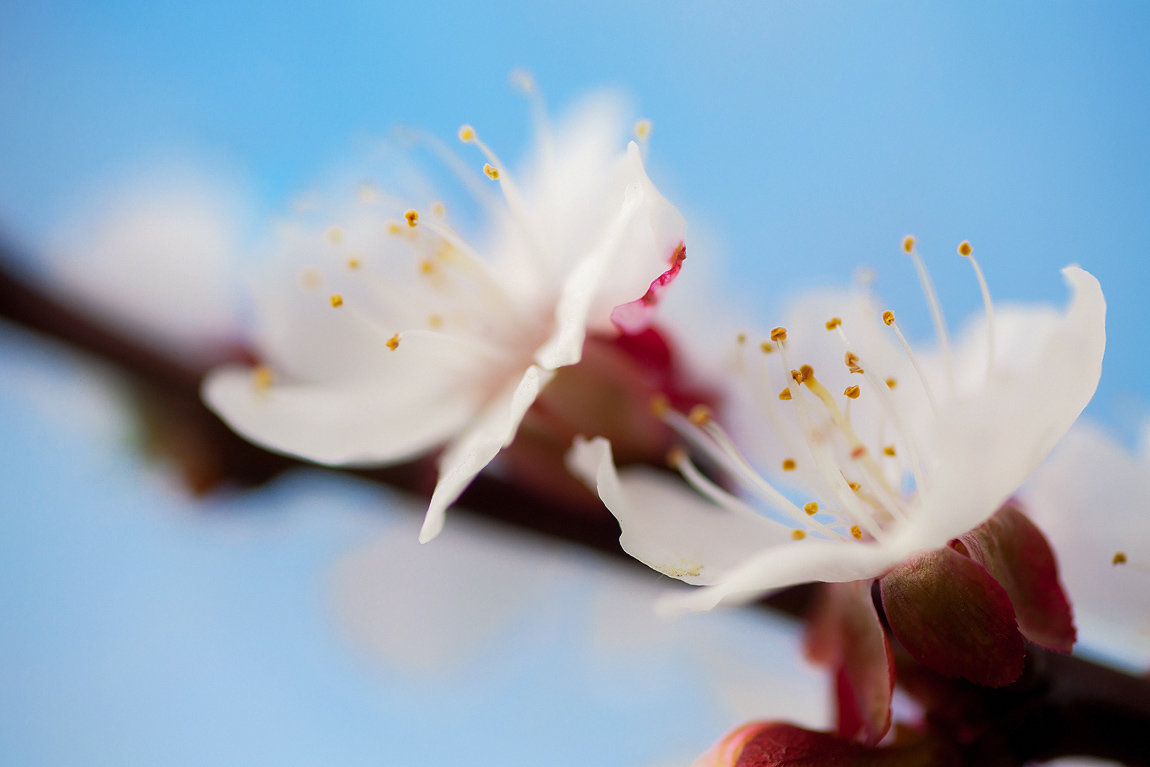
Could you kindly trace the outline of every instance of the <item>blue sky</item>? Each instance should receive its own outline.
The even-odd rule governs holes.
[[[878,290],[901,306],[920,301],[913,271],[897,250],[902,234],[915,232],[952,318],[979,308],[978,288],[953,249],[962,238],[973,241],[997,300],[1065,300],[1058,267],[1076,261],[1097,274],[1109,299],[1109,343],[1099,395],[1088,412],[1127,439],[1146,414],[1143,304],[1150,287],[1142,252],[1150,236],[1150,58],[1150,11],[1144,3],[949,4],[912,2],[468,3],[150,3],[10,0],[0,30],[0,227],[26,247],[33,266],[42,260],[57,228],[131,176],[171,163],[190,166],[235,194],[253,238],[299,193],[399,123],[450,139],[461,122],[475,123],[489,143],[513,157],[528,137],[527,108],[506,82],[513,67],[529,67],[556,110],[599,85],[625,89],[639,114],[654,120],[650,173],[689,218],[692,248],[687,270],[709,271],[766,326],[790,291],[830,281],[844,285],[859,264],[878,268]],[[219,550],[202,529],[179,586],[159,580],[122,609],[138,610],[151,599],[194,599],[235,672],[218,676],[221,689],[196,688],[204,705],[250,690],[277,695],[262,635],[288,620],[292,664],[304,664],[368,730],[377,688],[353,672],[306,664],[339,663],[311,578],[373,522],[357,516],[328,524],[300,511],[290,524],[259,515],[256,536],[285,535],[291,542],[264,571],[249,561],[265,548]],[[54,530],[101,531],[99,503],[82,503],[98,474],[83,458],[74,472],[16,394],[8,393],[2,422],[22,441],[5,456],[6,510],[34,546],[21,549],[22,578],[50,567],[59,588],[28,579],[6,589],[26,609],[50,596],[64,632],[116,648],[107,619],[67,611],[66,596],[94,568],[111,580],[86,585],[90,593],[116,592],[119,578],[147,579],[146,560],[187,544],[157,541],[145,523],[128,524],[107,555],[139,552],[136,568],[119,577],[100,550],[62,556],[47,543]],[[347,736],[327,705],[276,695],[277,732],[315,731],[314,747],[330,738],[377,746]],[[29,668],[27,687],[5,693],[6,734],[27,690],[52,682],[59,645],[6,635],[5,642]],[[162,636],[111,659],[138,676],[204,661],[203,655],[162,650]],[[93,706],[46,710],[43,728],[65,714],[75,727],[101,727],[102,680],[91,676],[77,689],[96,698]],[[131,457],[105,467],[120,517],[157,500],[131,492]],[[242,595],[197,580],[216,556],[245,583]],[[229,632],[230,613],[267,602],[282,607],[248,623],[246,639]],[[241,750],[260,748],[259,728],[237,726],[214,737]],[[123,690],[138,701],[126,711],[152,716],[133,736],[164,718],[142,702],[140,684]],[[250,711],[237,703],[232,715],[250,725],[263,721],[253,693]],[[59,519],[19,516],[29,508],[68,510]],[[370,506],[356,491],[326,489],[331,497]],[[28,468],[50,460],[52,482]],[[31,750],[23,751],[24,763],[54,763]],[[924,310],[914,326],[921,336],[928,328]]]

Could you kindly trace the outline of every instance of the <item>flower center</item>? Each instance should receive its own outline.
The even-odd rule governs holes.
[[[816,498],[799,505],[761,474],[705,407],[697,407],[686,415],[672,410],[663,399],[653,402],[654,411],[709,462],[766,507],[768,517],[793,528],[793,539],[881,540],[911,512],[910,494],[927,479],[929,468],[896,396],[897,379],[892,375],[881,376],[868,361],[865,350],[853,346],[843,319],[837,316],[825,321],[825,330],[836,335],[841,342],[848,379],[855,379],[838,396],[821,381],[811,364],[792,365],[788,328],[777,327],[758,345],[760,365],[748,364],[746,333],[736,336],[741,368],[750,376],[752,388],[767,417],[770,436],[784,447],[789,455],[780,462],[783,472],[799,474]],[[697,490],[719,506],[737,513],[759,515],[757,511],[708,477],[691,460],[686,450],[676,449],[667,460]],[[945,321],[926,268],[917,252],[913,236],[903,240],[904,251],[914,259],[932,315],[945,369],[947,398],[954,397],[953,365]],[[911,347],[897,325],[892,310],[882,312],[882,322],[896,336],[934,414],[939,403]],[[988,322],[988,375],[994,352],[993,308],[984,278],[967,241],[957,251],[972,263],[983,295]],[[868,440],[861,437],[851,407],[861,399],[870,409]],[[778,389],[779,374],[790,384]]]

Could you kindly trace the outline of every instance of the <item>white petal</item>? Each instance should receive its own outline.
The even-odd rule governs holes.
[[[728,574],[720,583],[686,593],[669,594],[658,602],[658,610],[667,614],[707,611],[721,604],[738,605],[755,599],[772,590],[811,581],[842,582],[873,578],[887,571],[911,553],[904,548],[870,543],[846,543],[808,538],[761,551]]]
[[[439,480],[433,493],[420,535],[420,542],[425,543],[437,536],[443,527],[446,509],[458,498],[479,472],[489,464],[499,452],[512,441],[526,412],[553,374],[534,365],[528,367],[519,381],[502,392],[486,405],[473,424],[448,446],[439,460]]]
[[[609,442],[600,436],[589,441],[577,437],[567,457],[568,467],[592,489],[596,489],[603,502],[619,521],[621,529],[620,544],[627,553],[652,568],[669,576],[697,585],[717,583],[727,577],[731,570],[757,551],[790,540],[790,530],[764,519],[738,515],[711,504],[670,475],[645,468],[616,471]]]
[[[1146,514],[1150,496],[1150,456],[1134,456],[1092,423],[1079,422],[1059,445],[1048,461],[1036,472],[1023,494],[1024,510],[1040,526],[1056,552],[1061,577],[1074,609],[1080,644],[1144,670],[1150,663],[1150,590],[1147,586],[1147,572],[1137,566],[1113,566],[1112,555],[1121,550],[1131,563],[1150,563],[1150,515]]]
[[[654,280],[670,267],[673,254],[683,235],[682,219],[677,212],[658,192],[645,174],[637,148],[632,144],[624,161],[623,183],[605,193],[614,201],[609,217],[598,223],[595,230],[600,233],[587,252],[572,254],[577,260],[563,283],[555,315],[557,329],[536,355],[537,362],[546,369],[577,363],[587,330],[611,332],[610,314],[615,307],[643,296]]]
[[[1105,301],[1097,279],[1078,267],[1067,267],[1062,273],[1074,292],[1069,307],[1043,338],[1035,338],[1037,349],[1029,365],[1011,370],[998,369],[977,395],[942,407],[933,427],[937,470],[920,490],[912,519],[898,532],[908,537],[908,545],[924,548],[936,547],[984,522],[1018,489],[1061,439],[1092,397],[1098,383],[1105,344]]]
[[[358,377],[343,381],[298,382],[274,380],[270,387],[257,387],[251,368],[232,364],[213,371],[203,383],[202,395],[207,405],[242,436],[269,449],[326,464],[364,464],[402,461],[432,448],[454,435],[480,410],[485,392],[482,386],[475,385],[475,371],[483,360],[468,360],[459,349],[428,333],[413,333],[403,337],[395,352],[381,346],[378,355],[383,373],[367,380]]]

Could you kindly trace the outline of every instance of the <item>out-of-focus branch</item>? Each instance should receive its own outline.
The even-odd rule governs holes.
[[[1097,755],[1150,767],[1150,680],[1134,677],[1070,656],[1059,655],[1032,646],[1026,674],[1015,684],[997,691],[944,680],[904,656],[899,661],[899,680],[911,690],[931,691],[927,707],[933,721],[962,744],[970,765],[1021,765],[1033,760],[1073,754]],[[0,317],[83,353],[117,370],[137,393],[142,411],[160,422],[160,430],[177,435],[193,454],[187,464],[197,467],[188,484],[203,492],[220,483],[252,487],[305,464],[295,459],[265,451],[239,438],[206,408],[200,400],[199,387],[206,368],[165,353],[121,333],[106,322],[17,277],[10,266],[15,260],[11,246],[0,240]],[[470,513],[524,530],[577,544],[633,562],[618,546],[619,529],[614,519],[589,496],[562,501],[538,498],[525,488],[482,474],[461,498],[458,513]],[[431,460],[383,469],[341,471],[427,497],[436,481]],[[814,586],[794,588],[765,601],[766,605],[793,616],[804,614]]]

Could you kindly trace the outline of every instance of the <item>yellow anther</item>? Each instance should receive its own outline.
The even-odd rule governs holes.
[[[468,143],[473,142],[476,137],[475,129],[469,124],[463,124],[458,131],[458,137],[461,142]]]
[[[782,469],[785,471],[793,471],[796,467],[796,461],[791,458],[787,458],[782,461]]]
[[[813,367],[807,363],[800,366],[798,373],[801,377],[800,383],[813,379],[814,375]]]
[[[417,226],[419,218],[419,215],[417,211],[413,209],[409,209],[404,213],[404,217],[409,227],[413,228]]]
[[[894,457],[896,454],[896,450],[894,445],[888,445],[883,448],[883,452],[886,456],[890,457]]]
[[[325,237],[330,243],[338,245],[343,241],[344,233],[340,227],[336,226],[330,226],[325,232]]]
[[[851,399],[857,399],[860,394],[860,389],[858,385],[853,385],[847,387],[844,391],[844,395]]]
[[[395,351],[399,345],[400,341],[400,335],[397,333],[390,337],[385,344],[390,351]]]
[[[865,446],[861,445],[858,445],[851,451],[850,456],[852,460],[857,460],[861,458],[865,455],[867,451]]]
[[[911,235],[906,235],[903,240],[902,245],[904,252],[909,254],[914,250],[916,243],[916,238]]]
[[[390,221],[385,225],[385,230],[387,234],[395,236],[401,234],[402,230],[401,226],[398,222],[394,221]]]
[[[500,174],[498,169],[489,163],[485,163],[483,168],[484,172],[490,179],[494,180],[498,179]]]
[[[803,509],[805,513],[809,516],[814,516],[818,512],[819,506],[817,502],[813,501],[804,504]]]
[[[430,259],[424,259],[420,260],[419,267],[421,274],[428,276],[434,274],[437,270],[436,264]]]
[[[844,357],[844,362],[851,373],[864,373],[864,371],[858,364],[859,358],[857,354],[847,351]]]
[[[969,257],[972,253],[972,247],[969,241],[963,240],[959,245],[957,249],[959,254],[964,257]]]
[[[786,340],[787,335],[787,331],[785,327],[776,327],[770,331],[770,340],[774,342],[781,342]]]
[[[834,317],[826,322],[826,331],[832,331],[842,325],[842,320],[838,317]]]
[[[763,353],[768,354],[773,352],[775,347],[771,342],[763,340],[760,344],[760,349]]]
[[[792,531],[792,539],[798,541],[804,539],[806,536],[806,532],[800,529],[796,529]]]
[[[265,391],[270,388],[273,381],[273,373],[270,367],[261,364],[253,367],[253,383],[255,388],[259,391]]]
[[[359,268],[361,265],[360,259],[352,257],[348,259],[346,263],[349,268],[354,270]]]
[[[666,394],[658,393],[652,396],[649,404],[652,414],[660,418],[667,414],[671,408],[671,403],[669,398]]]
[[[859,525],[851,525],[850,532],[853,538],[860,540],[862,539],[862,533],[861,529]]]
[[[894,325],[895,320],[894,314],[891,310],[887,310],[882,313],[882,321],[888,326]]]
[[[669,466],[673,468],[677,468],[687,460],[687,452],[682,446],[675,446],[670,449],[666,456],[666,461]]]
[[[443,202],[437,201],[432,204],[430,208],[432,215],[436,218],[442,219],[446,217],[446,208]]]
[[[889,389],[894,389],[897,385],[897,380],[893,377],[888,377],[885,381],[885,383]]]
[[[713,415],[710,409],[705,405],[700,404],[694,406],[688,414],[688,420],[695,426],[701,427],[711,422]]]
[[[339,294],[333,294],[330,298],[330,303],[333,308],[337,308],[343,305],[343,297]]]
[[[858,482],[848,481],[848,486],[852,491],[857,492],[861,489],[861,486]]]
[[[433,314],[428,317],[428,325],[433,329],[437,329],[441,327],[443,323],[443,319],[441,315],[437,314]]]
[[[647,141],[650,135],[653,125],[649,119],[639,119],[634,125],[634,135],[641,141]]]
[[[736,336],[736,342],[740,345],[746,344],[747,336],[744,332],[739,332]]]
[[[781,400],[792,400],[792,395],[790,390],[788,386],[787,388],[785,388],[779,393],[778,398]]]
[[[1126,564],[1128,560],[1127,559],[1127,555],[1123,552],[1120,551],[1115,553],[1112,559],[1112,564],[1115,565]]]

